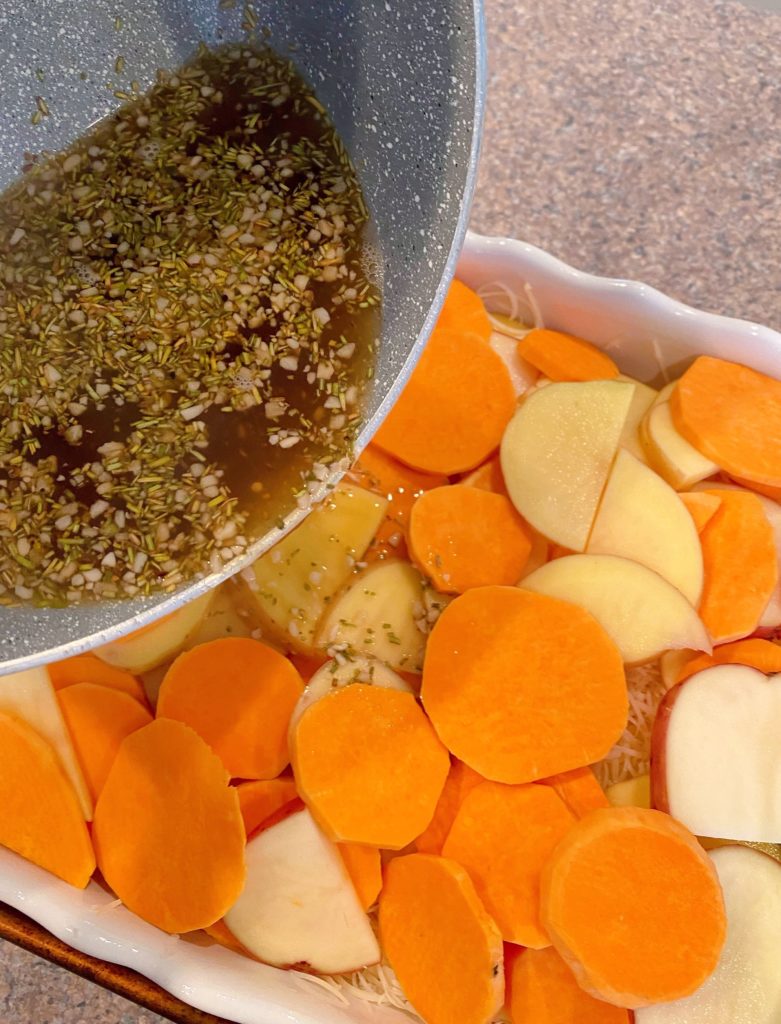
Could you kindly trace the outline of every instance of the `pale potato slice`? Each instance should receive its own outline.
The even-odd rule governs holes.
[[[641,430],[641,435],[649,464],[676,490],[685,490],[719,471],[719,467],[700,453],[678,432],[674,424],[669,402],[660,402],[652,407],[643,422]]]
[[[710,652],[711,643],[706,630],[695,610],[678,589],[652,570],[626,558],[610,555],[574,554],[548,563],[522,581],[523,588],[571,602],[590,612],[617,644],[626,665],[639,664],[657,657],[665,650],[682,648]]]
[[[650,777],[647,773],[615,784],[607,788],[605,794],[612,805],[621,807],[626,806],[646,808],[650,808],[651,804],[650,799]]]
[[[235,581],[231,579],[220,585],[215,591],[206,615],[200,624],[187,638],[181,651],[189,650],[200,644],[227,637],[251,637],[253,632],[253,623],[249,616],[241,614],[239,589]]]
[[[425,618],[425,585],[422,576],[409,564],[398,560],[374,564],[355,578],[329,608],[318,631],[318,644],[323,650],[343,645],[350,651],[371,655],[397,671],[421,672],[425,645],[425,635],[421,627]]]
[[[410,684],[384,663],[375,658],[360,654],[353,654],[348,652],[326,662],[312,675],[296,705],[291,716],[289,727],[291,733],[304,711],[318,700],[334,690],[353,684],[373,685],[409,693],[414,692]]]
[[[626,382],[594,381],[579,383],[553,383],[532,393],[524,400],[505,431],[501,446],[501,464],[508,492],[519,513],[547,538],[572,550],[584,551],[596,512],[621,436],[634,393],[634,387]]]
[[[424,632],[431,630],[442,613],[454,599],[454,595],[445,594],[438,591],[427,581],[424,581],[424,602],[425,622],[420,622]]]
[[[662,681],[667,691],[677,684],[680,673],[688,662],[695,656],[695,652],[684,649],[670,650],[663,653],[660,659],[659,665]]]
[[[341,485],[294,530],[254,563],[249,589],[264,632],[272,639],[301,653],[310,653],[314,650],[317,625],[330,599],[345,584],[368,547],[382,520],[388,505],[387,499],[355,485]]]
[[[55,691],[45,667],[39,667],[0,677],[0,712],[8,714],[26,723],[53,748],[77,795],[85,820],[91,821],[93,809],[92,800],[84,779]]]
[[[108,664],[136,674],[146,672],[166,662],[182,650],[189,636],[197,630],[207,615],[214,593],[209,592],[145,627],[95,650],[95,655]]]
[[[624,426],[619,444],[642,462],[646,462],[646,454],[641,440],[640,431],[641,424],[648,411],[658,397],[655,389],[633,378],[624,375],[620,375],[614,379],[631,384],[635,388]]]
[[[717,665],[694,674],[666,694],[657,714],[653,737],[652,762],[652,789],[655,807],[668,812],[698,836],[769,843],[781,842],[781,760],[778,755],[778,736],[781,729],[781,673],[769,677],[755,669],[740,665]]]
[[[320,830],[307,810],[301,810],[256,834],[248,843],[246,852],[247,876],[243,891],[224,919],[229,930],[249,952],[264,962],[278,967],[306,969],[321,974],[339,974],[356,970],[379,961],[380,950],[369,919],[363,910],[338,849]]]
[[[680,590],[689,602],[696,607],[701,597],[703,585],[703,557],[698,533],[692,517],[676,492],[658,474],[625,450],[621,449],[610,474],[586,549],[588,553],[617,555],[634,560],[654,570]]]

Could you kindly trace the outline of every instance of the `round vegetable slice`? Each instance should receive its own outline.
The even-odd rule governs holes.
[[[247,836],[251,836],[271,816],[296,799],[298,795],[293,778],[282,777],[277,779],[248,781],[241,783],[235,787],[238,795],[240,809]]]
[[[415,854],[393,859],[387,867],[379,905],[379,922],[382,947],[408,999],[428,1024],[488,1024],[502,1005],[504,992],[502,936],[484,908],[465,869],[453,861],[433,855]]]
[[[230,637],[199,645],[178,657],[167,672],[160,690],[157,709],[158,715],[183,722],[195,730],[221,758],[232,777],[248,779],[270,779],[276,777],[288,763],[287,731],[293,710],[303,691],[303,681],[289,660],[272,648],[254,639]]]
[[[179,934],[213,924],[232,906],[242,890],[245,877],[245,834],[238,798],[221,761],[192,729],[177,721],[161,718],[132,734],[122,743],[96,806],[92,832],[98,864],[109,886],[132,912],[165,931]]]
[[[80,889],[86,886],[95,868],[95,859],[78,798],[53,748],[26,723],[4,713],[0,713],[0,749],[2,756],[0,771],[0,843]]]
[[[715,969],[726,936],[726,922],[722,893],[713,863],[688,830],[663,812],[629,807],[595,810],[575,824],[558,846],[542,877],[542,919],[554,946],[571,967],[581,987],[598,998],[631,1009],[683,997],[695,991]]]
[[[610,357],[594,345],[575,336],[546,328],[534,328],[518,341],[518,351],[521,356],[552,381],[583,382],[604,379],[613,379],[619,375],[618,367]]]
[[[461,761],[453,760],[433,817],[424,831],[415,841],[416,851],[421,853],[440,854],[463,800],[470,791],[485,781],[481,776]]]
[[[460,280],[454,278],[450,285],[441,311],[437,323],[438,328],[474,333],[484,341],[488,341],[492,331],[492,325],[484,304],[479,295]]]
[[[414,692],[409,683],[382,661],[360,654],[353,654],[342,660],[331,659],[321,666],[309,679],[291,717],[289,729],[292,731],[303,713],[314,703],[328,694],[349,685],[372,685],[394,689],[408,693]]]
[[[139,702],[126,693],[100,685],[83,683],[68,686],[58,694],[60,706],[93,800],[98,798],[121,743],[128,735],[152,721],[152,716]]]
[[[429,472],[451,474],[470,470],[486,459],[498,446],[515,407],[515,396],[508,372],[500,357],[478,336],[462,331],[435,329],[408,383],[374,438],[375,445],[412,467]]]
[[[76,684],[86,683],[99,685],[126,693],[143,704],[147,704],[146,694],[139,680],[129,672],[108,664],[91,654],[82,654],[45,666],[55,690],[60,690]]]
[[[631,1024],[629,1011],[598,1001],[580,988],[572,972],[556,950],[550,947],[542,950],[525,950],[513,958],[512,966],[508,968],[509,1007],[513,1024]]]
[[[705,527],[700,537],[705,571],[705,582],[699,607],[700,616],[714,643],[719,644],[741,638],[754,631],[778,583],[777,553],[773,531],[759,497],[747,491],[733,490],[707,491],[721,500],[720,507]]]
[[[484,782],[466,795],[456,816],[441,854],[466,868],[487,910],[496,922],[504,940],[534,948],[542,948],[551,944],[540,920],[539,906],[541,873],[558,842],[567,832],[576,819],[552,787],[541,785],[506,786],[498,783]]]
[[[322,828],[336,842],[356,842],[388,849],[402,849],[425,829],[433,815],[449,769],[449,756],[413,695],[396,690],[358,684],[334,691],[307,708],[292,731],[292,759],[298,790]]]
[[[429,490],[416,500],[410,517],[409,544],[412,557],[422,572],[430,578],[438,590],[448,593],[461,593],[473,587],[494,584],[515,585],[519,580],[531,550],[530,534],[509,499],[503,495],[476,487],[453,485]]]
[[[743,365],[708,356],[699,356],[679,380],[670,397],[671,411],[676,428],[696,449],[731,475],[762,485],[781,486],[781,381]]]
[[[626,725],[628,705],[625,677],[618,649],[591,614],[564,601],[510,587],[475,588],[455,599],[443,612],[430,634],[425,660],[421,695],[427,712],[443,742],[453,754],[487,779],[509,783],[529,782],[595,762],[608,752]]]

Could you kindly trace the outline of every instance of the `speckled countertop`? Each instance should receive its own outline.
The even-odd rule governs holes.
[[[597,273],[642,279],[683,300],[714,311],[751,318],[781,329],[781,16],[727,0],[486,0],[490,67],[489,99],[479,184],[471,223],[476,230],[493,234],[511,234],[541,246],[578,267]],[[154,1024],[162,1019],[9,945],[0,943],[0,1024]],[[763,6],[781,6],[780,0],[759,0]]]

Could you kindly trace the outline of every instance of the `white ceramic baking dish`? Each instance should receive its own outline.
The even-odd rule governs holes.
[[[216,946],[204,947],[163,933],[137,919],[93,882],[84,892],[75,890],[6,850],[0,849],[0,901],[15,907],[76,948],[91,955],[131,967],[191,1005],[241,1024],[401,1024],[410,1018],[399,1010],[369,1006],[356,1000],[344,1002],[302,976],[266,967]],[[579,334],[611,352],[625,372],[647,381],[658,381],[670,369],[676,371],[698,352],[740,361],[781,379],[781,334],[758,325],[701,312],[677,302],[647,286],[633,282],[600,278],[579,272],[533,246],[507,239],[494,239],[468,235],[458,266],[458,276],[473,286],[495,294],[499,312],[508,309],[508,295],[514,296],[525,318],[541,317],[545,325]]]

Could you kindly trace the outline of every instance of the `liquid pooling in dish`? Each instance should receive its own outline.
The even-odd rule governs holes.
[[[230,561],[307,494],[307,486],[350,450],[379,331],[380,293],[369,273],[368,215],[354,170],[325,110],[291,66],[266,50],[233,47],[203,52],[176,73],[159,72],[157,84],[63,153],[31,158],[23,176],[0,199],[0,603],[60,604],[172,589],[186,579]]]

